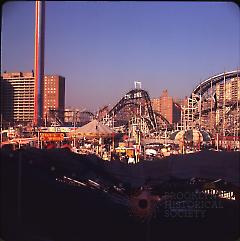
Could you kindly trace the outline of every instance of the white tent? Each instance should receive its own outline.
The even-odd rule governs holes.
[[[74,136],[74,134],[77,137],[83,136],[81,137],[109,137],[113,135],[114,133],[114,131],[109,127],[105,125],[104,125],[95,119],[96,120],[94,120],[83,126],[78,128],[75,130],[69,133],[70,136]]]

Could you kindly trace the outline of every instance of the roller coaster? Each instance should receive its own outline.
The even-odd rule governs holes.
[[[128,125],[129,121],[133,120],[133,116],[137,117],[138,121],[145,124],[148,128],[148,132],[153,132],[158,130],[162,127],[171,127],[169,121],[160,113],[153,110],[148,92],[142,89],[138,88],[139,89],[133,89],[126,93],[120,100],[106,115],[102,120],[105,124],[110,125],[114,120],[117,125]]]
[[[203,128],[215,133],[220,133],[223,135],[232,135],[239,134],[240,126],[239,127],[240,119],[239,107],[240,103],[240,70],[235,70],[215,75],[203,81],[195,87],[188,99],[186,105],[182,106],[178,106],[181,111],[181,129]],[[153,110],[150,97],[147,91],[140,88],[135,88],[126,93],[110,110],[105,106],[98,111],[96,115],[88,111],[83,111],[79,114],[87,116],[91,119],[95,118],[107,125],[115,128],[124,127],[123,129],[126,130],[131,122],[132,125],[138,125],[145,126],[144,128],[146,133],[157,132],[168,129],[169,130],[173,129],[173,127],[165,117],[160,113]],[[58,120],[60,125],[62,123],[55,112],[51,114],[54,120]],[[136,120],[134,124],[133,119]]]
[[[202,82],[197,86],[195,88],[192,93],[199,95],[203,95],[205,93],[211,88],[215,86],[219,83],[224,81],[225,78],[225,80],[234,78],[239,77],[240,71],[238,70],[233,70],[235,71],[226,72],[220,73],[222,74],[215,75],[207,79]]]
[[[217,132],[223,135],[233,135],[239,132],[239,116],[240,93],[240,82],[239,78],[240,72],[239,70],[233,70],[235,71],[226,72],[213,76],[205,80],[198,85],[193,91],[188,99],[187,105],[182,110],[182,125],[184,129],[190,129],[196,127],[208,129],[213,132]]]
[[[188,99],[188,102],[186,106],[179,106],[181,109],[181,119],[182,129],[203,128],[215,133],[217,132],[223,135],[238,135],[240,119],[239,109],[240,101],[240,78],[239,80],[240,70],[235,70],[215,75],[203,81],[195,87]],[[165,117],[160,113],[153,110],[148,92],[142,89],[133,89],[124,95],[118,103],[109,111],[105,117],[105,124],[114,121],[120,124],[120,120],[127,119],[122,110],[128,109],[130,116],[136,115],[143,119],[146,123],[150,132],[158,131],[165,128],[172,129],[173,127]]]

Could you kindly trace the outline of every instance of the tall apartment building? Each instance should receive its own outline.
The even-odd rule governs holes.
[[[3,73],[1,77],[1,109],[3,120],[10,123],[17,122],[32,122],[34,115],[34,76],[33,72],[12,72],[10,73]]]
[[[160,114],[161,111],[160,98],[152,98],[151,100],[152,108],[153,110],[159,112]]]
[[[180,106],[185,106],[186,108],[188,101],[188,96],[183,97],[185,98],[178,98],[174,99],[174,102]]]
[[[153,110],[158,112],[169,121],[170,124],[177,123],[180,119],[180,108],[176,105],[175,104],[172,97],[168,95],[168,91],[164,89],[160,97],[158,98],[151,99],[152,103]]]
[[[236,77],[224,83],[225,82],[223,82],[216,84],[216,96],[217,102],[219,107],[224,106],[229,106],[240,100],[240,77]],[[218,108],[216,112],[216,124],[220,122],[224,115],[223,112],[228,110],[226,109],[228,108]]]
[[[57,75],[45,75],[44,78],[43,98],[43,114],[45,118],[46,116],[51,109],[56,110],[63,111],[65,107],[65,78],[61,76]]]
[[[226,82],[224,87],[224,82],[223,82],[216,84],[216,96],[217,100],[219,103],[223,103],[223,101],[229,102],[230,101],[235,101],[240,99],[240,77],[236,77]]]
[[[173,122],[173,99],[172,97],[168,95],[168,91],[167,90],[163,90],[162,95],[160,97],[160,112],[169,122],[171,125]]]
[[[32,123],[34,116],[34,92],[35,80],[33,72],[6,72],[1,75],[1,113],[4,121],[9,122],[12,124],[22,123],[20,124]],[[65,95],[65,81],[64,77],[59,76],[55,75],[46,76],[44,83],[43,100],[44,105],[43,106],[44,110],[48,110],[50,108],[60,108],[64,109]]]

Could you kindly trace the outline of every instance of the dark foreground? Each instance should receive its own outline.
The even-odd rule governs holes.
[[[170,241],[174,240],[195,241],[229,241],[236,241],[240,234],[239,229],[239,201],[223,200],[217,200],[217,205],[206,208],[204,215],[186,215],[186,210],[180,215],[170,215],[165,204],[156,206],[153,216],[143,219],[135,216],[131,202],[131,196],[141,186],[154,187],[155,192],[160,193],[175,190],[190,190],[184,181],[194,177],[208,178],[212,180],[222,179],[234,185],[235,190],[239,190],[239,157],[237,153],[215,153],[209,152],[187,156],[179,156],[154,162],[141,163],[133,166],[127,166],[121,163],[107,163],[94,156],[82,156],[72,153],[67,150],[22,150],[13,152],[6,150],[1,150],[1,232],[0,237],[7,241],[26,241],[50,241],[101,240],[122,241],[133,240]],[[77,180],[83,183],[89,183],[89,179],[101,184],[101,188],[94,186],[75,185],[70,182],[63,182],[63,177],[68,177],[72,180]],[[115,191],[111,191],[114,186],[124,189],[121,195]],[[180,183],[184,183],[181,187]]]

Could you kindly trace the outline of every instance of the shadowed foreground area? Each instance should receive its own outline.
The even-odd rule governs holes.
[[[110,240],[136,240],[169,241],[173,240],[196,241],[210,240],[235,241],[239,236],[239,201],[222,200],[218,208],[209,209],[204,217],[170,217],[165,215],[164,208],[159,208],[151,219],[143,221],[133,216],[127,198],[127,193],[120,201],[116,201],[110,194],[96,188],[80,187],[57,181],[57,179],[66,176],[81,181],[96,180],[104,187],[122,186],[127,190],[133,190],[142,185],[152,178],[157,186],[163,183],[169,183],[176,179],[181,180],[197,177],[213,179],[221,178],[233,184],[239,188],[239,158],[238,153],[205,152],[183,156],[179,155],[152,162],[144,162],[131,166],[115,162],[105,162],[95,156],[78,155],[65,150],[46,150],[30,149],[17,151],[1,150],[1,237],[7,240],[41,241]]]

